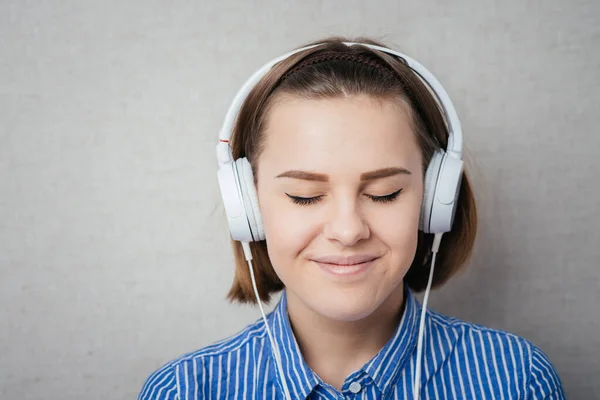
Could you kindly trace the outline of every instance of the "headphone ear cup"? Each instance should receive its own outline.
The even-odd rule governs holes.
[[[463,173],[463,161],[442,151],[438,151],[434,156],[428,168],[425,185],[423,206],[422,207],[421,230],[426,233],[431,233],[435,234],[449,232],[452,228],[453,223],[458,203],[458,199]]]
[[[253,241],[260,241],[265,239],[262,218],[259,207],[258,198],[256,190],[252,168],[247,158],[243,157],[236,160],[235,162],[237,166],[238,173],[244,206]]]
[[[237,164],[234,162],[229,162],[220,166],[217,172],[217,176],[224,207],[227,218],[230,233],[233,240],[247,242],[252,240],[252,234],[249,226],[243,199],[239,176],[237,169]]]
[[[419,229],[425,233],[430,233],[430,226],[433,209],[433,202],[435,198],[435,193],[443,159],[445,154],[442,150],[438,150],[433,154],[426,171],[424,186],[424,192]]]

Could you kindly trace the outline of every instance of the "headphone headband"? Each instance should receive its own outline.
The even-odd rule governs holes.
[[[380,46],[365,43],[343,42],[348,46],[360,45],[392,55],[401,59],[429,86],[435,95],[445,114],[449,133],[448,142],[446,153],[454,158],[462,159],[462,127],[455,108],[449,96],[437,78],[420,63],[402,53]],[[276,58],[265,64],[260,68],[245,82],[236,95],[228,110],[219,134],[220,143],[217,147],[217,158],[220,165],[233,161],[229,142],[234,124],[243,103],[250,92],[274,65],[299,52],[320,46],[316,44],[291,51]]]

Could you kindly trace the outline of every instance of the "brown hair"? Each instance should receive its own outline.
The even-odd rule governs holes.
[[[316,46],[293,55],[275,65],[251,91],[242,106],[235,124],[230,142],[234,159],[246,156],[251,164],[256,178],[259,157],[264,144],[262,135],[267,114],[279,95],[286,94],[307,99],[323,99],[365,94],[377,99],[402,101],[409,112],[423,158],[423,176],[434,151],[447,146],[448,133],[443,114],[426,84],[402,61],[385,53],[362,46],[347,46],[342,43],[348,41],[386,46],[373,40],[361,38],[356,40],[334,37],[310,43]],[[443,284],[463,266],[470,258],[477,230],[477,217],[476,206],[469,178],[465,171],[459,192],[458,204],[452,231],[445,234],[438,253],[432,286],[437,287]],[[250,243],[255,276],[260,297],[263,302],[268,302],[273,294],[285,288],[274,270],[268,255],[266,241]],[[411,266],[405,277],[405,281],[413,291],[424,291],[428,280],[430,251],[434,235],[419,231],[417,251]],[[244,303],[256,303],[249,271],[240,243],[232,241],[236,265],[234,282],[228,294],[228,300]]]

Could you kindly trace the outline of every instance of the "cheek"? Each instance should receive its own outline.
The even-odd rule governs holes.
[[[293,260],[302,250],[308,246],[318,233],[318,225],[306,218],[307,214],[302,208],[295,205],[285,198],[263,191],[259,199],[266,240],[270,258],[275,269],[277,270],[283,266],[289,265]]]
[[[371,223],[371,233],[388,248],[392,257],[397,261],[393,264],[400,265],[411,264],[417,248],[418,238],[418,232],[421,208],[421,197],[418,192],[407,196],[403,199],[404,203],[400,204],[393,212],[381,213],[372,216]]]
[[[393,258],[397,261],[393,264],[408,268],[414,258],[417,249],[418,237],[418,223],[416,224],[412,224],[398,225],[399,228],[389,232],[386,237],[385,233],[380,236],[384,240],[391,251]]]

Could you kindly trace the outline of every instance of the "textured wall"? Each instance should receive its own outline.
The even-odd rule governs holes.
[[[232,258],[216,181],[214,147],[222,116],[239,85],[260,64],[292,47],[326,34],[371,35],[419,59],[438,76],[454,99],[462,120],[482,218],[476,254],[468,270],[433,295],[433,308],[461,318],[518,333],[542,347],[556,365],[570,398],[600,398],[600,277],[597,265],[600,243],[599,149],[600,71],[600,4],[597,0],[496,1],[299,1],[295,2],[265,1],[0,1],[0,399],[132,399],[149,373],[162,363],[236,331],[259,316],[255,309],[229,305],[223,300],[232,278]]]

